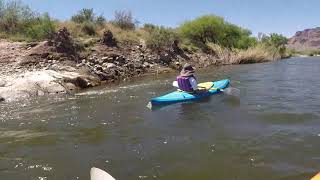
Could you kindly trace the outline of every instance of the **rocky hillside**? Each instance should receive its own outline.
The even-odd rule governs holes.
[[[308,29],[304,29],[306,30],[296,32],[296,34],[291,38],[290,39],[288,43],[288,47],[291,48],[299,50],[320,49],[320,27],[316,27],[318,28]]]

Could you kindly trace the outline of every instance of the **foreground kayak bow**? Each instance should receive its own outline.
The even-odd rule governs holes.
[[[113,177],[106,172],[100,169],[93,167],[92,169],[91,167],[90,176],[91,178],[89,179],[94,180],[116,180]]]

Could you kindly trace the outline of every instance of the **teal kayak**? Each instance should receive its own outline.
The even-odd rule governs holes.
[[[152,106],[157,105],[162,105],[176,103],[181,102],[194,101],[202,99],[221,92],[220,89],[224,89],[228,87],[230,83],[230,80],[226,79],[225,80],[221,80],[219,81],[213,82],[213,86],[206,92],[197,94],[193,94],[186,92],[180,91],[178,90],[162,96],[154,98],[151,99],[151,104]]]

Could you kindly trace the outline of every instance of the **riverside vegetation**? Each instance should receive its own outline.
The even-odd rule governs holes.
[[[3,49],[0,53],[1,74],[0,85],[0,100],[14,100],[19,98],[49,94],[71,93],[75,90],[98,85],[104,83],[127,79],[149,73],[159,73],[176,69],[180,69],[184,62],[188,62],[198,67],[205,67],[211,65],[219,65],[253,63],[272,61],[288,57],[286,46],[288,39],[282,35],[274,33],[269,35],[261,34],[257,37],[253,37],[250,31],[226,21],[221,17],[214,15],[206,15],[185,22],[175,28],[169,28],[152,24],[141,25],[133,16],[130,11],[116,11],[112,20],[108,20],[102,15],[96,15],[93,9],[83,9],[66,21],[61,21],[50,17],[48,13],[40,14],[18,1],[8,1],[0,0],[0,45]]]

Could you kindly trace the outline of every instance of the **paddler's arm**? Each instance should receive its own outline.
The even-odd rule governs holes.
[[[191,85],[193,90],[196,91],[198,88],[198,84],[195,78],[194,77],[190,77],[189,80],[189,81]]]

